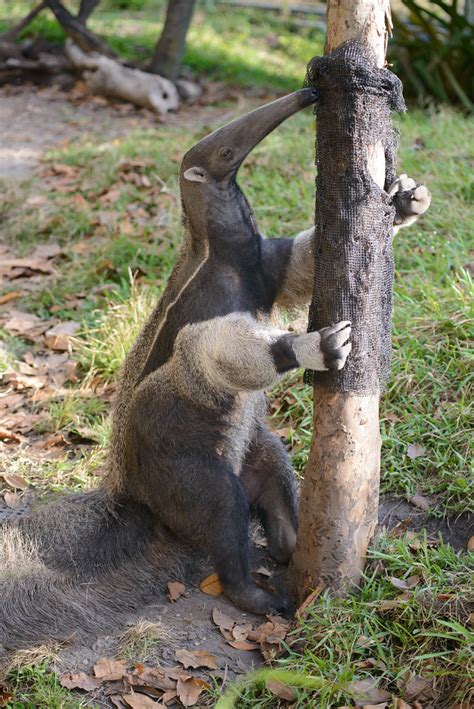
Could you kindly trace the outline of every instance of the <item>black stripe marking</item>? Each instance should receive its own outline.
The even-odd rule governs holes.
[[[280,374],[299,367],[299,363],[296,357],[292,345],[292,341],[295,335],[284,335],[276,340],[271,346],[271,351],[276,370]]]

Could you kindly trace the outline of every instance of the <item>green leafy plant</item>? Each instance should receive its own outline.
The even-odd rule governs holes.
[[[469,112],[474,111],[474,75],[472,68],[474,61],[474,26],[459,10],[457,1],[432,0],[428,3],[417,0],[401,0],[408,12],[408,17],[394,11],[394,37],[390,59],[393,63],[395,72],[404,78],[406,94],[418,97],[425,104],[429,98],[439,102],[459,103]]]

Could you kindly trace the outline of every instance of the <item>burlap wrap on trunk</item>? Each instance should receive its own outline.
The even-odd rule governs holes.
[[[391,319],[393,272],[392,231],[395,210],[386,192],[379,187],[369,173],[368,154],[374,145],[382,143],[386,159],[385,190],[395,178],[394,162],[397,141],[391,125],[390,110],[405,110],[401,81],[388,70],[378,68],[370,50],[352,40],[326,56],[313,58],[308,67],[306,84],[317,88],[320,96],[315,109],[317,124],[316,154],[317,158],[315,238],[314,242],[315,288],[309,316],[309,330],[313,331],[342,320],[350,320],[352,324],[352,351],[344,368],[338,371],[308,373],[314,382],[331,390],[364,395],[375,394],[380,390],[389,373],[391,356]]]

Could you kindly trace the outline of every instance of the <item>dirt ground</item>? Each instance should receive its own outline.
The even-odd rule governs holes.
[[[75,103],[68,100],[64,93],[55,89],[31,90],[23,88],[9,88],[0,90],[0,177],[9,181],[26,179],[32,176],[47,151],[92,130],[106,141],[124,134],[132,127],[149,127],[158,120],[149,114],[129,109],[114,109],[101,100]],[[186,582],[186,591],[174,602],[170,602],[163,592],[163,602],[145,609],[139,616],[163,626],[163,636],[156,646],[154,662],[169,666],[176,665],[176,649],[203,649],[215,656],[217,668],[211,672],[213,677],[229,680],[265,662],[257,645],[243,649],[230,645],[229,640],[213,620],[213,610],[217,609],[234,620],[238,628],[249,623],[255,628],[266,621],[241,612],[219,595],[213,596],[202,592],[194,579],[193,583]],[[466,514],[453,519],[439,519],[432,517],[408,502],[389,498],[382,501],[380,509],[380,528],[392,529],[400,525],[405,528],[415,530],[426,529],[429,537],[436,537],[439,533],[457,549],[465,549],[466,540],[474,533],[474,520]],[[117,637],[111,636],[91,641],[89,645],[73,643],[61,650],[54,665],[59,674],[84,672],[89,676],[94,663],[101,657],[114,657],[117,650]],[[229,118],[240,110],[238,106],[229,113],[225,108],[203,107],[197,108],[188,107],[178,115],[166,117],[165,122],[185,124],[195,120],[197,110],[208,119],[209,125]],[[109,682],[87,697],[100,706],[126,706],[117,699],[110,699],[107,692],[114,697],[122,692],[122,686]],[[27,503],[13,510],[0,501],[0,521],[24,514],[27,509]],[[260,551],[254,567],[263,566],[275,575],[280,572]],[[193,674],[209,680],[209,671],[189,670]],[[203,569],[201,578],[212,571]],[[130,618],[131,626],[138,618]]]
[[[179,113],[171,113],[162,118],[146,110],[138,110],[127,104],[111,104],[101,97],[94,97],[74,91],[67,93],[56,87],[0,87],[0,179],[10,180],[23,180],[31,177],[42,158],[49,150],[79,138],[83,134],[93,131],[96,136],[103,137],[104,141],[110,141],[133,128],[149,128],[164,123],[168,125],[192,125],[198,119],[209,123],[212,130],[214,124],[229,120],[239,112],[239,94],[220,85],[207,88],[202,104],[181,107]],[[211,105],[208,98],[212,90],[212,100],[238,99],[231,111]],[[255,92],[246,92],[250,100]]]

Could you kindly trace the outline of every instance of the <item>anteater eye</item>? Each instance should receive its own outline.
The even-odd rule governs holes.
[[[228,148],[221,148],[219,153],[222,158],[228,161],[232,159],[233,157],[233,153],[232,149]]]

